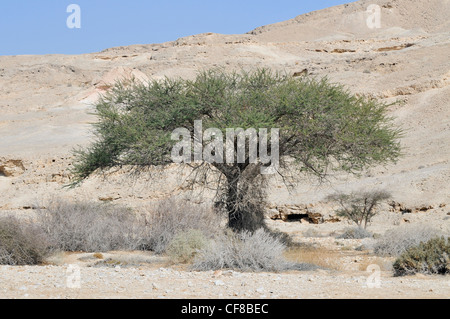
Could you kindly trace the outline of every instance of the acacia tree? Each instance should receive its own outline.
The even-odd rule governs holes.
[[[307,77],[293,77],[266,69],[259,69],[251,72],[229,73],[218,69],[200,72],[194,80],[168,79],[146,83],[118,83],[95,104],[98,121],[95,125],[97,139],[89,148],[76,151],[76,159],[73,166],[73,186],[78,184],[95,172],[105,172],[114,167],[130,166],[138,169],[153,166],[163,167],[173,163],[173,148],[179,141],[171,139],[173,131],[181,128],[195,136],[195,122],[201,120],[204,130],[215,128],[218,136],[225,137],[227,128],[257,131],[257,147],[262,147],[261,129],[279,129],[278,149],[280,158],[275,171],[284,177],[288,168],[294,177],[310,174],[321,179],[334,170],[357,174],[369,166],[394,162],[400,154],[399,138],[402,133],[392,125],[392,120],[387,114],[387,104],[353,95],[341,85],[331,83],[326,79],[318,79]],[[203,182],[210,176],[217,176],[215,207],[228,213],[228,226],[237,231],[246,230],[253,231],[264,226],[265,183],[269,175],[261,174],[261,168],[273,166],[271,162],[263,161],[259,151],[256,162],[250,159],[251,147],[250,139],[246,139],[244,145],[244,158],[237,161],[237,152],[232,162],[197,162],[185,163],[194,173],[192,181]],[[208,149],[214,157],[225,158],[224,149],[210,147],[214,138],[195,141],[191,144],[195,155],[195,142]],[[231,140],[233,146],[239,146],[238,135]]]
[[[337,210],[337,216],[346,217],[358,225],[358,227],[366,229],[368,224],[377,213],[376,209],[381,203],[381,202],[391,198],[391,194],[385,190],[381,190],[365,191],[362,190],[348,194],[340,192],[327,196],[327,199],[336,202],[340,205],[340,209]]]

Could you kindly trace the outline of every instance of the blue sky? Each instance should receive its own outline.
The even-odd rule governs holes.
[[[290,19],[301,14],[353,1],[349,0],[227,0],[166,0],[162,1],[142,0],[131,0],[125,1],[109,0],[0,0],[0,55],[49,54],[77,54],[97,52],[110,47],[138,44],[158,43],[175,40],[181,37],[200,33],[211,32],[227,34],[235,34],[244,33],[260,26]],[[70,14],[65,11],[70,4],[77,4],[81,9],[81,29],[69,29],[65,23]]]

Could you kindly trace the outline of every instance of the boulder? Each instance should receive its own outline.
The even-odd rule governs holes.
[[[25,171],[25,168],[23,164],[22,160],[0,160],[0,176],[10,177],[14,177],[22,175]]]

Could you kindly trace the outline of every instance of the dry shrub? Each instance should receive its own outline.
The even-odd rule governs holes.
[[[432,227],[424,225],[407,225],[386,231],[384,235],[378,238],[374,244],[373,249],[375,254],[382,256],[399,256],[411,247],[419,245],[422,242],[426,242],[435,237],[439,236],[440,232]]]
[[[213,210],[205,205],[200,205],[174,198],[170,198],[161,202],[149,215],[149,249],[159,253],[164,253],[170,243],[177,234],[193,230],[201,232],[206,238],[210,238],[222,232],[221,224],[222,220],[219,215],[213,212]]]
[[[50,251],[47,238],[40,228],[36,226],[12,217],[4,217],[0,219],[0,264],[5,265],[34,265],[43,263],[45,258],[49,255]]]
[[[177,263],[188,263],[192,261],[197,253],[207,245],[208,241],[204,234],[199,230],[189,230],[189,231],[178,233],[169,244],[167,249],[167,253],[171,261]]]
[[[229,269],[254,272],[265,271],[277,272],[296,268],[295,264],[291,263],[284,258],[283,254],[286,248],[284,244],[278,240],[271,234],[262,229],[260,229],[253,233],[245,231],[240,233],[229,232],[215,239],[210,241],[209,245],[198,253],[192,266],[193,270],[202,271],[225,269]]]
[[[48,237],[53,248],[64,251],[103,252],[115,250],[133,250],[140,249],[146,245],[147,241],[147,233],[143,222],[128,208],[105,203],[85,202],[67,202],[60,200],[56,200],[51,203],[46,210],[39,211],[38,220],[42,226]]]
[[[337,236],[336,238],[341,239],[359,239],[372,238],[373,234],[361,227],[353,227],[349,228],[345,228],[343,233]]]

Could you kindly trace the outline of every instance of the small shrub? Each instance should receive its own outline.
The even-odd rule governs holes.
[[[371,238],[373,237],[372,233],[371,233],[365,229],[360,227],[353,227],[351,228],[346,228],[342,234],[336,237],[336,238],[341,239],[360,239]]]
[[[443,237],[432,239],[426,242],[423,242],[416,246],[410,248],[401,255],[393,264],[394,272],[394,276],[399,276],[410,275],[418,273],[431,274],[450,274],[450,239]]]
[[[168,246],[167,251],[168,256],[173,262],[182,263],[186,263],[191,262],[199,250],[203,249],[207,244],[207,240],[203,233],[199,230],[189,230],[189,231],[178,233],[172,240]]]
[[[207,239],[221,232],[221,220],[220,216],[216,214],[209,208],[203,205],[199,205],[173,198],[166,200],[162,201],[150,215],[148,222],[150,226],[149,233],[149,249],[158,253],[164,253],[170,243],[177,234],[193,230],[199,230]]]
[[[373,248],[374,253],[381,256],[400,256],[404,252],[411,247],[419,245],[421,242],[425,242],[440,235],[438,231],[432,227],[423,225],[411,226],[407,225],[386,231],[384,235],[376,239]]]
[[[38,219],[50,240],[52,247],[64,251],[103,252],[115,250],[134,250],[142,248],[147,241],[146,237],[146,233],[144,225],[130,209],[120,206],[116,206],[104,203],[84,202],[76,202],[72,203],[59,200],[51,203],[45,211],[41,211],[38,215]]]
[[[229,232],[225,235],[217,239],[211,241],[209,245],[198,253],[194,261],[192,269],[202,271],[224,269],[228,269],[257,272],[260,271],[272,271],[276,272],[294,268],[293,264],[284,259],[283,253],[284,253],[286,246],[263,229],[260,229],[253,233],[247,232],[235,233]]]
[[[49,255],[50,252],[46,236],[44,234],[38,227],[18,220],[18,219],[11,217],[0,218],[0,264],[5,265],[34,265],[43,263],[45,258]]]

